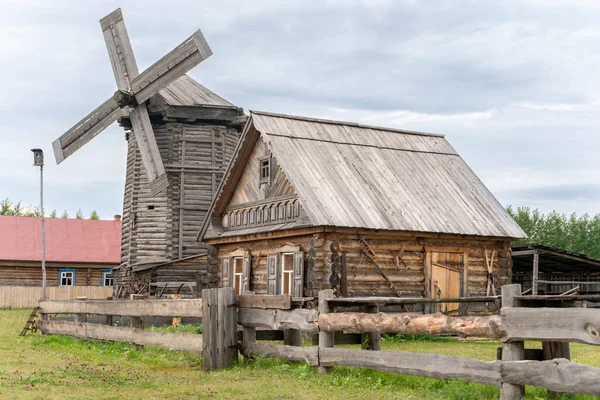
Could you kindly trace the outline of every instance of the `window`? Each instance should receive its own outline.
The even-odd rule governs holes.
[[[288,294],[293,295],[294,283],[294,253],[284,253],[282,256],[281,266],[282,264],[281,275],[282,273],[281,279],[282,285],[281,294]]]
[[[236,291],[236,295],[240,295],[243,281],[243,267],[244,257],[234,257],[233,262],[233,286]]]
[[[261,184],[266,183],[270,183],[270,157],[260,158],[260,164],[259,162],[260,170],[260,178],[259,183]]]
[[[113,279],[112,270],[102,270],[102,286],[113,286]]]
[[[75,284],[75,270],[73,269],[62,269],[60,270],[59,271],[59,283],[58,281],[59,286],[74,286]]]

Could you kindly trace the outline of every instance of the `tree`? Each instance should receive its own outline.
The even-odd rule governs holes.
[[[99,220],[100,218],[97,212],[95,211],[97,210],[93,210],[91,214],[89,219],[92,220]]]
[[[67,210],[65,209],[62,215],[61,214],[61,218],[69,218],[69,214]]]
[[[57,212],[55,208],[54,211],[53,209],[49,216],[51,218],[57,218]]]
[[[78,219],[82,219],[84,218],[83,213],[80,208],[76,213],[75,218]]]

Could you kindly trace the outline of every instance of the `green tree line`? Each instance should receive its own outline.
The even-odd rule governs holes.
[[[535,243],[550,246],[577,253],[581,253],[594,258],[600,258],[600,213],[590,217],[587,213],[580,216],[574,213],[568,216],[554,211],[545,215],[536,209],[532,210],[528,207],[519,207],[515,209],[510,206],[506,209],[529,237],[518,241],[524,243]]]
[[[9,198],[0,201],[0,215],[14,216],[41,217],[40,207],[31,207],[23,206],[21,201],[12,203]],[[96,210],[93,210],[88,219],[95,220],[101,219]],[[84,219],[84,215],[81,209],[80,209],[75,213],[74,218],[79,219]],[[56,210],[52,210],[47,216],[51,218],[58,218],[58,214]],[[70,218],[68,211],[65,209],[59,218]]]

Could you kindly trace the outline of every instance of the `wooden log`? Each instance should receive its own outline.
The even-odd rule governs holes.
[[[165,299],[151,300],[147,299],[145,300],[132,301],[126,300],[88,300],[79,302],[71,300],[43,300],[38,302],[44,313],[53,314],[76,314],[81,313],[103,315],[137,316],[141,317],[152,316],[174,317],[172,316],[187,317],[202,317],[201,309],[202,305],[202,299],[191,299],[175,300]]]
[[[37,322],[41,331],[46,334],[59,334],[73,336],[82,339],[86,339],[113,341],[122,341],[138,345],[159,347],[174,350],[179,350],[194,353],[201,353],[202,349],[202,335],[181,333],[155,332],[136,328],[118,327],[98,324],[84,323],[80,323],[65,321],[45,321],[41,320]]]
[[[312,366],[319,366],[318,347],[301,347],[282,345],[278,345],[258,343],[255,342],[247,346],[244,342],[242,346],[242,351],[245,356],[251,356],[272,357],[292,361],[296,361],[305,362]]]
[[[248,361],[250,354],[244,351],[244,349],[252,348],[256,342],[256,329],[252,327],[243,327],[242,336],[242,341],[241,345],[242,353],[244,357],[244,361]]]
[[[251,309],[239,309],[238,318],[238,324],[249,327],[258,327],[276,330],[297,329],[314,333],[318,332],[317,319],[318,321],[318,312],[315,310],[304,309],[288,310],[273,310]]]
[[[502,361],[517,361],[525,359],[524,341],[518,341],[513,343],[503,342]],[[502,307],[501,311],[509,310],[518,304],[518,300],[513,299],[516,296],[521,294],[521,284],[503,285],[502,288]],[[503,380],[501,386],[501,400],[519,400],[524,394],[524,386]],[[503,319],[502,323],[504,326],[505,320]]]
[[[87,314],[85,313],[81,313],[79,314],[75,314],[74,319],[75,322],[86,323],[87,321]],[[87,297],[77,297],[76,300],[79,301],[83,301],[87,300]]]
[[[435,299],[425,298],[408,298],[386,297],[377,297],[368,297],[332,298],[327,301],[332,305],[357,304],[376,304],[380,305],[393,304],[414,304],[447,303],[461,303],[484,302],[493,302],[502,297],[498,296],[486,296],[470,297],[448,298]]]
[[[528,385],[542,387],[554,392],[561,392],[587,394],[596,396],[600,396],[600,368],[574,363],[564,359],[556,359],[547,361],[526,361],[502,362],[500,369],[502,381],[517,385]]]
[[[371,331],[370,333],[363,334],[367,336],[363,338],[362,345],[363,349],[366,350],[381,351],[381,333]],[[368,313],[377,314],[379,311],[379,307],[376,305],[366,305],[365,308],[365,312]]]
[[[376,352],[331,348],[319,348],[319,360],[321,366],[344,366],[370,369],[387,372],[393,372],[401,374],[441,379],[461,379],[466,381],[498,386],[500,385],[500,361],[488,362],[470,358],[424,353],[388,352],[380,351]]]
[[[144,322],[143,317],[134,316],[130,316],[130,324],[131,328],[135,328],[143,330],[144,328]],[[130,295],[130,300],[133,301],[139,301],[143,300],[143,297],[133,294]]]
[[[248,295],[245,294],[238,296],[238,307],[241,308],[273,309],[282,309],[287,310],[291,309],[292,303],[292,297],[289,295]]]
[[[438,335],[451,334],[463,336],[485,336],[493,338],[502,338],[501,318],[495,315],[485,316],[452,317],[439,313],[426,315],[418,313],[378,313],[374,314],[364,313],[350,313],[340,313],[320,314],[318,323],[321,330],[330,332],[337,331],[364,333],[370,332],[381,333],[392,333],[415,334],[421,333]]]
[[[326,289],[328,290],[318,291],[318,308],[319,316],[323,316],[328,314],[331,310],[329,305],[328,300],[332,298],[334,294],[332,289]],[[334,347],[334,332],[332,331],[330,332],[320,329],[319,334],[319,341],[318,345],[319,355],[323,350]],[[321,364],[319,359],[319,366],[318,370],[319,374],[326,374],[331,371],[331,367],[328,367]]]
[[[589,344],[600,345],[600,314],[597,310],[580,308],[503,308],[501,312],[503,328],[506,341],[538,340],[547,341],[572,341]]]

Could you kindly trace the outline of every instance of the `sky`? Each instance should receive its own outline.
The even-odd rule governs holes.
[[[36,206],[39,202],[39,168],[33,167],[31,147],[45,150],[44,197],[46,211],[67,209],[72,217],[79,208],[87,216],[95,209],[104,220],[122,212],[126,149],[123,129],[114,124],[57,167],[50,143],[115,92],[116,86],[99,23],[101,18],[121,6],[140,72],[151,65],[200,27],[214,54],[191,71],[190,76],[242,109],[334,119],[443,134],[503,205],[526,206],[545,212],[600,214],[600,26],[600,1],[555,0],[485,1],[411,0],[223,1],[140,1],[0,0],[4,17],[0,29],[0,139],[0,197]]]

